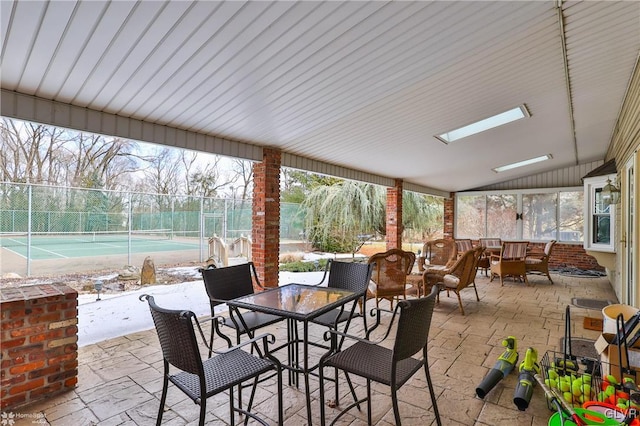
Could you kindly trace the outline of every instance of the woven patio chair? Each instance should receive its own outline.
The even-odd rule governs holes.
[[[433,272],[449,267],[455,263],[458,254],[456,242],[452,239],[438,239],[434,240],[428,241],[424,244],[422,255],[418,263],[419,271],[422,272],[429,270]]]
[[[464,309],[460,295],[460,291],[468,287],[473,287],[478,302],[480,300],[477,291],[475,280],[478,262],[480,259],[484,250],[481,246],[465,252],[455,265],[450,268],[450,272],[444,275],[441,282],[437,284],[441,290],[446,290],[448,294],[451,291],[455,293],[457,297],[461,313],[465,315]]]
[[[317,285],[321,285],[325,280],[328,274],[328,280],[327,287],[348,290],[362,295],[362,299],[358,302],[360,305],[360,313],[362,313],[363,306],[365,299],[366,293],[372,274],[372,266],[369,264],[328,260],[322,280]],[[312,322],[330,327],[334,327],[338,324],[343,322],[349,319],[350,313],[347,309],[335,309],[319,316],[312,320]],[[366,327],[366,316],[365,318],[365,329]]]
[[[449,272],[451,267],[455,264],[458,259],[457,241],[450,239],[435,239],[424,244],[425,264],[421,270],[423,273],[423,294],[427,294],[434,282],[441,282],[443,276]]]
[[[530,253],[526,256],[525,263],[526,273],[531,274],[546,275],[552,285],[553,283],[549,273],[549,259],[552,253],[553,248],[556,243],[556,240],[553,240],[546,243],[543,253],[538,254],[534,253]]]
[[[375,298],[377,308],[381,299],[389,300],[392,309],[394,299],[402,297],[406,300],[407,276],[410,274],[415,262],[415,253],[398,249],[391,249],[385,252],[377,253],[370,257],[368,262],[372,267],[371,282],[367,290],[367,298]]]
[[[232,347],[230,339],[219,331],[218,322],[221,318],[212,318],[212,328],[216,330],[216,334],[227,342],[228,348],[221,350],[212,350],[213,340],[208,342],[194,313],[190,311],[164,309],[156,305],[153,297],[145,294],[140,296],[140,300],[148,302],[162,350],[164,367],[162,392],[156,425],[161,426],[169,381],[200,406],[199,425],[205,425],[206,402],[209,397],[225,391],[229,391],[230,417],[230,424],[235,424],[234,417],[237,412],[253,419],[264,425],[268,424],[250,411],[254,398],[259,376],[267,372],[277,374],[278,424],[283,425],[282,382],[282,367],[279,361],[270,354],[268,344],[275,342],[275,336],[266,334],[250,339],[241,345],[261,345],[261,356],[252,355],[238,346]],[[236,408],[234,404],[233,387],[249,380],[253,380],[252,392],[246,410],[240,405]],[[196,327],[207,349],[216,355],[203,361],[195,331]],[[170,375],[170,366],[180,371]]]
[[[320,390],[320,413],[321,425],[325,425],[324,367],[332,367],[345,372],[354,402],[342,410],[331,423],[332,425],[353,407],[359,407],[362,402],[367,401],[367,417],[368,425],[372,425],[371,394],[371,382],[377,382],[390,387],[396,426],[401,426],[401,418],[398,405],[397,392],[419,369],[424,369],[436,422],[440,426],[441,422],[427,358],[427,344],[435,300],[438,290],[434,287],[428,297],[399,301],[394,311],[389,326],[381,340],[373,341],[352,336],[332,330],[331,333],[354,340],[354,344],[345,349],[327,353],[321,358],[319,368]],[[357,375],[366,379],[366,398],[358,399],[349,374]],[[387,342],[397,317],[398,321],[394,340],[390,349]],[[378,318],[383,310],[377,309]],[[421,352],[419,359],[412,357]]]
[[[519,241],[517,242],[503,242],[499,255],[492,254],[490,258],[490,268],[491,276],[490,281],[493,281],[494,277],[499,276],[502,287],[504,284],[504,278],[508,276],[521,279],[528,285],[526,273],[525,259],[527,254],[526,250],[528,245],[528,241]]]
[[[257,276],[254,264],[250,262],[242,264],[220,268],[211,267],[207,269],[200,269],[203,279],[206,291],[210,300],[211,316],[215,316],[214,308],[220,304],[224,304],[229,300],[255,293],[254,286],[263,289]],[[236,330],[236,344],[240,344],[241,334],[247,334],[252,337],[255,330],[282,321],[283,317],[257,312],[242,312],[240,319],[234,309],[229,309],[229,319],[225,320],[224,324]],[[213,338],[213,328],[210,334]]]
[[[455,239],[457,250],[458,257],[459,257],[465,252],[473,249],[473,244],[471,239]]]
[[[478,268],[483,269],[485,273],[485,276],[488,276],[488,272],[490,268],[490,255],[492,254],[490,251],[486,250],[489,247],[502,247],[502,242],[500,238],[479,238],[479,246],[485,248],[485,251],[478,264]]]

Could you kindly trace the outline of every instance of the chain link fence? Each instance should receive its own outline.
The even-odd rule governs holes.
[[[76,270],[114,268],[140,263],[152,252],[157,264],[187,261],[204,261],[208,256],[208,239],[216,235],[230,243],[241,236],[251,236],[252,222],[252,200],[140,193],[0,182],[0,265],[2,271],[28,275],[60,271],[66,263]],[[281,207],[281,239],[303,245],[303,215],[299,204],[283,203]]]

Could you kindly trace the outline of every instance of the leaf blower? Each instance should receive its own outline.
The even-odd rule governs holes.
[[[537,352],[534,348],[528,347],[524,360],[519,367],[519,373],[518,383],[515,389],[513,402],[521,412],[527,409],[533,393],[533,387],[536,382],[535,375],[540,373],[540,367],[537,362]]]
[[[501,345],[507,348],[499,357],[498,360],[494,366],[488,373],[476,389],[476,393],[478,397],[483,398],[493,389],[493,387],[509,374],[513,369],[518,361],[518,357],[516,339],[514,336],[510,336],[503,340]]]

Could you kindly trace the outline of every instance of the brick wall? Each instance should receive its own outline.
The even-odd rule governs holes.
[[[73,388],[77,383],[77,292],[69,287],[61,284],[48,284],[25,287],[0,289],[1,331],[1,370],[0,377],[1,407],[3,411],[24,405]]]
[[[280,223],[280,175],[281,153],[277,150],[263,148],[263,161],[253,165],[254,186],[252,213],[252,258],[255,263],[256,270],[263,286],[268,287],[278,287]]]
[[[443,238],[448,239],[454,238],[454,200],[452,195],[448,198],[444,199],[444,203],[443,232]]]
[[[386,203],[386,249],[401,248],[402,246],[402,236],[403,228],[402,223],[403,219],[402,214],[402,198],[403,184],[402,180],[395,180],[395,186],[391,188],[387,188]]]
[[[567,267],[585,270],[592,270],[603,271],[606,269],[599,265],[594,257],[587,254],[582,245],[578,244],[571,244],[555,243],[549,263],[549,268],[560,268]],[[530,247],[534,248],[537,251],[543,251],[544,249],[545,243],[530,243]]]

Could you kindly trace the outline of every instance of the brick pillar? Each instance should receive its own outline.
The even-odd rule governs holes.
[[[444,213],[443,234],[443,238],[448,239],[453,239],[455,234],[454,233],[454,219],[455,215],[454,206],[454,198],[452,193],[449,198],[444,199]]]
[[[387,250],[394,248],[402,248],[402,236],[403,230],[402,219],[402,203],[403,181],[400,179],[396,179],[393,188],[387,188],[386,207],[386,246]]]
[[[253,167],[254,189],[252,211],[252,258],[262,285],[266,287],[278,287],[280,228],[280,176],[281,154],[279,150],[263,148],[263,162],[255,163]]]
[[[1,411],[7,411],[48,398],[56,394],[73,389],[77,383],[78,365],[77,356],[77,292],[68,286],[60,284],[44,284],[42,285],[0,289],[1,331],[0,347],[1,353],[1,373],[0,377],[1,399]]]

